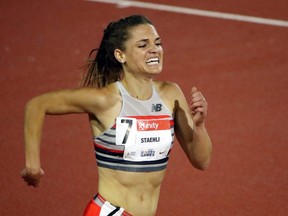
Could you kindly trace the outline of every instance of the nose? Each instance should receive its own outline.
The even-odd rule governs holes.
[[[150,46],[148,51],[150,52],[148,53],[155,53],[159,52],[159,47],[157,45],[153,44],[150,45],[152,46]]]

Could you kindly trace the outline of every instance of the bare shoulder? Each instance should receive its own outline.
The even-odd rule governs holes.
[[[121,100],[116,88],[111,84],[111,86],[107,86],[102,88],[88,87],[83,87],[74,89],[70,89],[62,90],[48,94],[47,97],[48,98],[47,103],[51,104],[51,101],[60,105],[54,107],[62,107],[61,113],[72,112],[84,112],[91,113],[95,114],[103,111],[114,105]],[[53,109],[50,113],[58,113],[58,110]]]
[[[185,98],[180,88],[176,83],[164,81],[154,81],[154,84],[159,95],[162,99],[166,106],[170,109],[171,113],[174,113],[176,104],[177,104],[185,102]]]
[[[177,99],[181,94],[182,96],[182,91],[178,85],[178,84],[172,82],[164,81],[160,81],[156,80],[158,81],[154,81],[155,86],[158,92],[162,98],[167,98],[174,99],[172,98]]]
[[[94,115],[90,115],[90,122],[94,136],[97,136],[102,133],[113,124],[121,109],[122,102],[122,98],[118,89],[115,83],[113,83],[109,85],[100,89],[87,89],[87,91],[91,91],[94,96],[92,96],[96,102],[95,103],[96,110],[91,113]]]
[[[94,100],[98,107],[105,109],[110,106],[112,106],[121,100],[121,99],[118,88],[116,87],[114,83],[100,89],[98,88],[94,88],[88,87],[90,88],[84,88],[83,91],[84,94],[87,94],[88,97],[90,97],[90,100]]]

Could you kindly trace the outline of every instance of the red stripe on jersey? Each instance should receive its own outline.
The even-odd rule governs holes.
[[[171,128],[171,126],[174,126],[174,121],[170,115],[158,115],[156,116],[152,115],[149,115],[145,116],[125,116],[129,118],[133,118],[137,119],[137,130],[140,131],[144,131],[163,130],[167,130]]]
[[[100,148],[110,152],[117,153],[123,153],[124,151],[123,150],[119,150],[111,149],[104,147],[94,142],[94,145],[98,148]]]
[[[148,120],[138,119],[137,122],[137,130],[140,131],[147,131],[170,130],[171,126],[170,125],[170,120],[156,120],[152,119]]]

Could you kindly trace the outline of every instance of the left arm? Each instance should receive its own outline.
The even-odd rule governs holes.
[[[202,170],[206,170],[210,164],[210,160],[212,151],[212,144],[204,123],[207,113],[208,104],[200,91],[193,87],[191,93],[191,100],[189,106],[180,88],[176,85],[174,85],[174,92],[176,99],[174,102],[175,132],[177,139],[192,165],[196,168]]]

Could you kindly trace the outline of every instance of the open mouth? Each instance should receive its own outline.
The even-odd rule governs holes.
[[[153,58],[151,58],[146,61],[146,64],[151,65],[155,65],[160,63],[160,59],[157,57]]]

